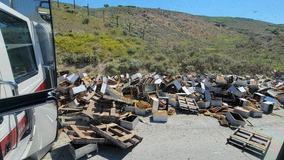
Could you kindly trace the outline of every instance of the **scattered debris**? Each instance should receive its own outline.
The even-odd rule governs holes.
[[[216,118],[221,126],[228,127],[234,127],[245,126],[247,122],[252,125],[246,118],[261,118],[263,114],[272,114],[274,109],[283,108],[284,98],[284,86],[282,81],[274,81],[259,75],[242,77],[235,75],[214,75],[210,74],[200,75],[194,74],[173,76],[169,74],[153,73],[148,75],[144,75],[137,73],[133,75],[102,76],[90,77],[87,73],[77,74],[66,72],[58,77],[57,95],[59,108],[59,120],[65,131],[71,140],[70,145],[73,147],[72,154],[75,159],[79,157],[77,150],[83,148],[88,148],[90,144],[94,144],[110,142],[124,149],[138,144],[143,138],[129,131],[135,128],[139,121],[145,123],[139,116],[147,117],[152,114],[153,122],[165,122],[179,110],[186,113],[202,114]],[[238,132],[245,132],[253,136],[258,135],[239,129],[232,135],[230,139],[244,140],[239,137],[236,138]],[[241,143],[251,144],[252,142],[250,138]],[[266,148],[261,148],[263,152]]]

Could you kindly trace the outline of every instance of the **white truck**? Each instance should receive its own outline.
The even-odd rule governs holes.
[[[53,36],[50,7],[50,1],[30,0],[0,0],[0,99],[8,99],[12,97],[43,91],[50,88],[54,88],[56,83],[55,74],[55,60]],[[32,104],[39,107],[31,107],[27,109],[11,113],[7,112],[4,116],[0,114],[0,159],[23,159],[29,157],[35,159],[40,159],[50,148],[52,143],[57,136],[57,107],[56,100],[48,100],[44,102]],[[6,101],[10,103],[0,105],[0,110],[14,105],[12,102]],[[31,102],[31,98],[27,98],[15,105],[17,106],[24,101]]]

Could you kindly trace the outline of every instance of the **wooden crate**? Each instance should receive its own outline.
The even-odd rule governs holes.
[[[255,132],[247,130],[243,128],[239,127],[234,132],[227,140],[228,143],[238,146],[246,150],[262,155],[266,154],[266,152],[271,142],[272,137],[268,136]]]
[[[123,149],[125,149],[137,144],[140,143],[143,138],[125,129],[114,123],[110,123],[112,124],[105,124],[97,126],[95,126],[91,125],[91,128],[98,134],[103,137],[104,137],[119,147]]]

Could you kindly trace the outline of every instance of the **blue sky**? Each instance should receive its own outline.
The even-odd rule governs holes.
[[[277,24],[284,24],[284,0],[75,0],[77,5],[86,6],[88,2],[91,8],[101,8],[105,4],[109,4],[110,6],[125,5],[134,5],[139,7],[152,8],[158,8],[177,11],[184,12],[195,15],[218,16],[238,17],[249,18],[257,20],[260,20]],[[58,0],[61,2],[73,3],[74,0]]]

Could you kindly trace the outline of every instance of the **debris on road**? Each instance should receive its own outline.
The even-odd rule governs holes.
[[[59,116],[58,117],[63,129],[75,145],[84,145],[111,142],[123,149],[134,146],[143,140],[142,138],[131,132],[141,120],[138,116],[148,117],[152,114],[153,122],[160,122],[167,123],[171,116],[177,112],[197,115],[202,114],[216,118],[221,126],[228,127],[245,127],[247,121],[246,118],[261,118],[263,114],[272,114],[273,110],[283,107],[284,99],[284,84],[282,80],[272,80],[259,75],[242,77],[235,75],[217,75],[209,74],[199,75],[195,74],[174,76],[169,74],[159,74],[155,73],[147,75],[143,75],[139,73],[132,75],[102,76],[90,77],[87,73],[77,74],[66,72],[60,72],[64,74],[58,76],[58,84],[57,91]]]

